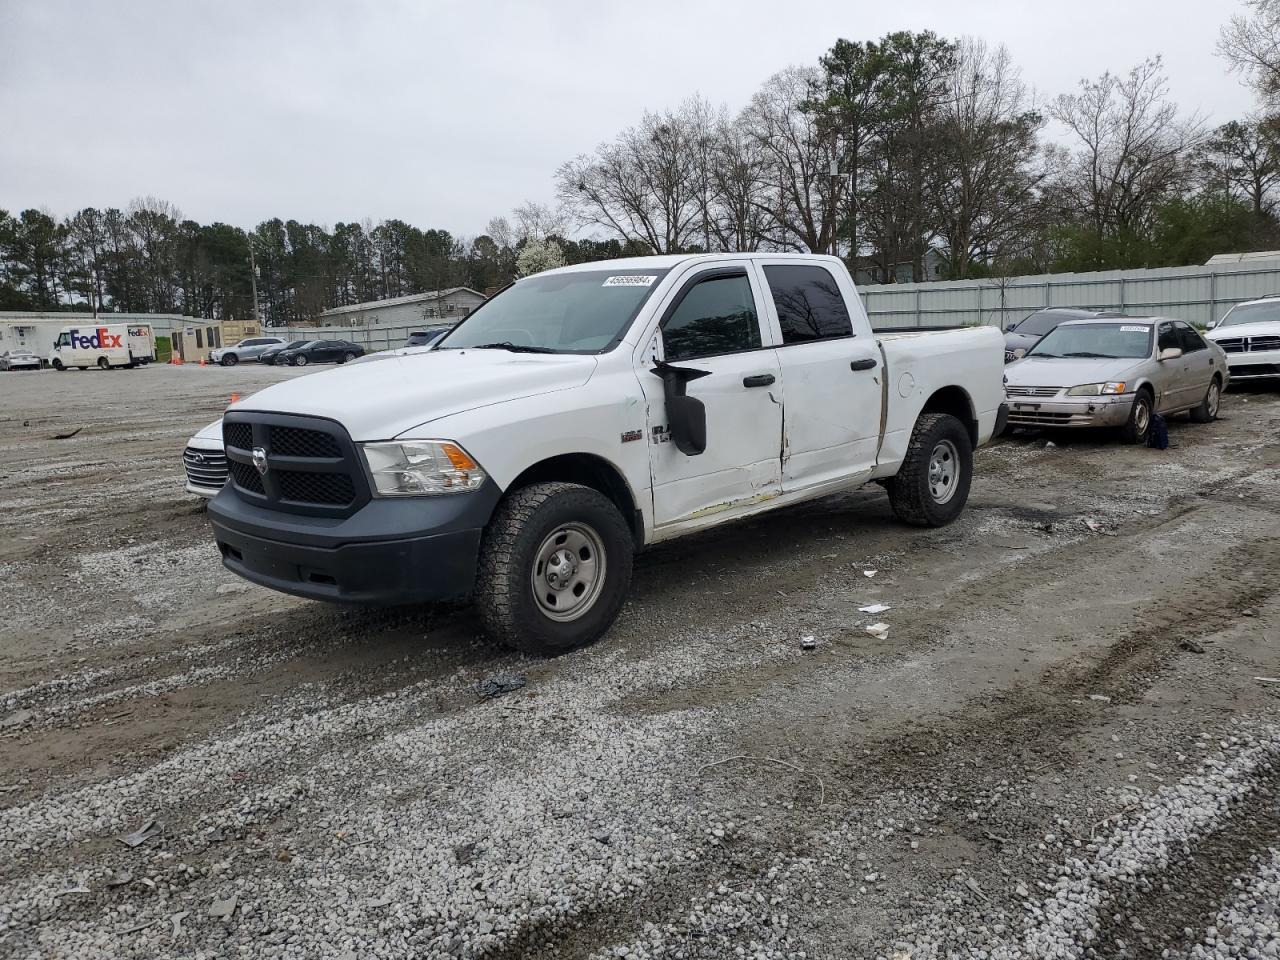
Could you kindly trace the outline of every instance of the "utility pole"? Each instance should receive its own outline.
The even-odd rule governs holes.
[[[262,328],[259,308],[257,288],[256,282],[258,273],[254,256],[252,237],[249,238],[249,255],[251,271],[252,310],[253,314],[253,318],[260,332]]]

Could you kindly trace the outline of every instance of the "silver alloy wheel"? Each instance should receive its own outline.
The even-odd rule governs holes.
[[[606,555],[600,535],[589,525],[576,521],[560,525],[547,536],[535,554],[530,581],[534,598],[543,614],[558,622],[571,622],[583,616],[598,599],[606,577]]]
[[[306,355],[299,354],[294,358],[293,365],[298,366],[305,366],[308,361]]]
[[[1220,405],[1220,385],[1215,379],[1211,384],[1208,392],[1206,405],[1208,413],[1210,419],[1216,419]]]
[[[1148,428],[1150,420],[1150,406],[1141,396],[1134,402],[1138,404],[1135,413],[1135,425],[1137,433],[1140,436],[1146,432]]]
[[[931,496],[936,503],[945,504],[951,499],[955,492],[960,469],[958,452],[952,441],[943,439],[936,444],[930,458],[928,472],[928,483]]]

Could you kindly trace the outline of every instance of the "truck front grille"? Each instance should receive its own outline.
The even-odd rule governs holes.
[[[203,450],[189,447],[184,451],[183,460],[188,482],[196,486],[219,489],[225,485],[228,477],[228,468],[225,454],[215,450]]]
[[[223,432],[229,469],[235,491],[252,504],[279,511],[324,516],[348,516],[369,500],[368,485],[357,448],[341,425],[325,419],[273,413],[231,412],[224,416]],[[265,453],[265,470],[259,469]],[[259,463],[253,461],[257,450]]]
[[[1224,338],[1216,341],[1225,353],[1238,353],[1261,352],[1280,350],[1280,336],[1272,335],[1261,336]]]

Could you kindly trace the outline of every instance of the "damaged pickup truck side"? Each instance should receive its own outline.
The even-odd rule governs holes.
[[[663,256],[576,265],[521,279],[494,296],[425,353],[348,366],[274,385],[230,407],[222,428],[231,481],[209,506],[214,533],[226,567],[251,581],[299,596],[337,602],[396,605],[472,595],[489,634],[523,651],[553,653],[594,641],[608,630],[626,599],[634,553],[642,547],[761,512],[879,480],[900,520],[920,526],[946,525],[960,513],[969,493],[975,448],[991,439],[1003,416],[1003,339],[995,328],[880,335],[873,333],[847,270],[836,257],[755,254]]]

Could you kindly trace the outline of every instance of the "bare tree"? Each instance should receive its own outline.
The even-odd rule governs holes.
[[[1235,196],[1243,197],[1250,205],[1256,217],[1271,216],[1277,203],[1273,191],[1280,182],[1280,122],[1274,119],[1247,118],[1243,121],[1232,121],[1215,129],[1205,142],[1200,159],[1201,174],[1206,188],[1223,190]]]
[[[604,227],[619,238],[642,243],[657,253],[679,252],[694,244],[701,227],[699,166],[696,128],[685,110],[646,114],[640,125],[626,130],[613,142],[600,145],[592,156],[584,155],[562,165],[556,174],[558,198],[580,223]]]
[[[831,136],[825,136],[813,111],[809,109],[821,76],[815,68],[790,67],[771,77],[753,98],[742,120],[768,158],[764,206],[770,218],[769,239],[777,247],[822,252],[831,250],[842,197],[842,180],[830,175],[835,152]]]
[[[1245,0],[1251,14],[1235,14],[1221,32],[1217,51],[1230,63],[1233,70],[1241,73],[1264,100],[1274,104],[1280,99],[1280,0]]]
[[[1076,198],[1076,212],[1084,225],[1101,237],[1144,227],[1154,205],[1186,185],[1191,172],[1190,157],[1204,137],[1199,117],[1183,118],[1168,97],[1167,83],[1159,57],[1141,63],[1122,77],[1107,72],[1095,80],[1082,80],[1076,93],[1057,96],[1049,113],[1068,128],[1077,143],[1068,174]]]
[[[771,221],[767,195],[768,185],[769,155],[740,118],[735,121],[723,121],[716,132],[714,140],[715,147],[709,172],[709,183],[713,201],[711,229],[719,249],[732,252],[748,252],[760,249],[766,238]]]
[[[514,239],[516,243],[522,240],[544,241],[553,236],[563,236],[569,224],[570,216],[562,207],[553,207],[532,201],[527,201],[512,212],[515,223]]]
[[[1005,46],[990,50],[982,40],[965,38],[960,41],[947,80],[949,95],[941,107],[934,130],[940,169],[933,181],[937,228],[955,278],[968,277],[973,260],[990,261],[1004,255],[1025,229],[1036,202],[1036,192],[1045,170],[1032,166],[1037,153],[1037,135],[1044,122],[1032,106],[1030,93]]]

